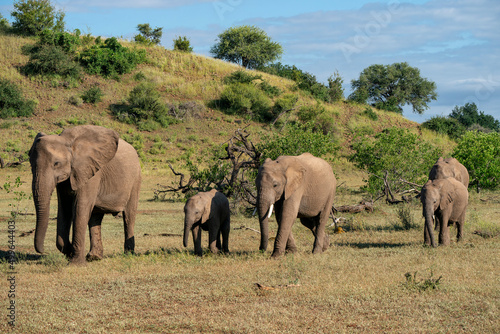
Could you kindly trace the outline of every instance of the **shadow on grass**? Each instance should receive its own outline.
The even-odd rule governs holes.
[[[15,255],[16,263],[22,262],[39,261],[42,257],[44,255],[39,254],[35,254],[22,252],[15,252]],[[2,250],[0,250],[0,262],[7,262],[12,259],[11,258],[11,252]]]
[[[377,242],[345,242],[343,243],[335,243],[335,246],[348,247],[361,249],[372,248],[399,248],[412,246],[415,244],[410,242],[406,243],[399,243]]]

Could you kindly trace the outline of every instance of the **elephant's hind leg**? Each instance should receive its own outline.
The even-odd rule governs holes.
[[[124,232],[125,236],[124,247],[124,253],[129,253],[127,252],[133,253],[135,249],[135,243],[134,230],[136,217],[137,213],[138,200],[139,190],[138,192],[139,185],[136,185],[137,189],[133,189],[129,201],[126,206],[123,212]]]
[[[101,232],[101,225],[104,214],[102,213],[93,213],[89,221],[90,248],[90,250],[86,257],[87,261],[101,260],[103,257],[103,248]]]
[[[221,229],[222,241],[222,251],[225,253],[229,253],[228,245],[229,241],[230,223],[230,218],[228,218],[222,225]]]

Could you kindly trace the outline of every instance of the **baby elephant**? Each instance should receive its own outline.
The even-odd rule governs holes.
[[[186,202],[184,209],[185,216],[184,227],[184,236],[183,243],[186,248],[188,244],[188,237],[189,231],[192,231],[194,246],[195,255],[202,256],[201,239],[202,229],[209,232],[209,248],[212,253],[217,253],[220,249],[224,252],[229,252],[228,247],[228,240],[230,229],[230,212],[228,200],[224,194],[214,189],[208,192],[202,192],[195,195]],[[222,248],[221,245],[221,233],[222,235]]]

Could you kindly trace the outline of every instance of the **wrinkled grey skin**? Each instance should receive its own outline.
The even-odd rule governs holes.
[[[469,174],[467,169],[456,159],[452,157],[444,159],[441,156],[432,167],[429,173],[429,180],[442,179],[448,178],[450,177],[454,178],[463,184],[467,189],[469,185]],[[437,230],[439,226],[439,222],[436,218],[435,223],[435,230]]]
[[[214,189],[208,192],[202,192],[195,195],[186,202],[184,209],[185,216],[184,225],[184,232],[183,243],[184,247],[188,247],[188,241],[189,233],[191,230],[194,244],[194,251],[197,256],[202,256],[201,238],[202,230],[209,232],[209,248],[212,253],[216,254],[220,250],[225,253],[229,253],[228,245],[228,241],[230,229],[230,212],[228,198],[223,194]],[[221,234],[222,236],[222,245],[221,242]]]
[[[308,153],[298,156],[280,156],[275,160],[267,159],[260,168],[256,179],[257,193],[257,204],[261,233],[260,250],[266,250],[269,236],[268,223],[268,218],[271,205],[274,205],[278,227],[272,257],[278,257],[286,252],[295,252],[297,248],[291,231],[296,218],[300,218],[301,223],[310,229],[315,237],[313,253],[321,253],[329,247],[329,236],[324,230],[333,206],[336,188],[336,180],[331,167],[327,162]]]
[[[422,187],[421,197],[421,201],[423,205],[423,215],[425,219],[424,234],[424,243],[433,247],[437,246],[434,238],[432,226],[433,219],[433,215],[435,215],[439,224],[439,244],[444,245],[450,245],[449,225],[455,224],[457,231],[457,241],[461,241],[463,234],[463,226],[465,219],[465,215],[468,202],[468,192],[466,187],[460,182],[453,178],[430,180]]]
[[[57,190],[58,203],[56,247],[69,258],[72,264],[85,264],[85,234],[88,225],[91,244],[87,259],[91,260],[103,258],[103,249],[101,235],[101,222],[105,213],[123,213],[125,236],[124,251],[135,251],[134,229],[141,179],[141,170],[137,153],[133,147],[121,139],[115,131],[98,126],[84,125],[64,130],[60,135],[47,135],[40,133],[36,136],[29,154],[33,177],[32,182],[33,197],[36,210],[35,250],[40,253],[44,253],[44,241],[49,221],[50,199],[54,189]],[[70,228],[73,228],[72,243],[69,238]]]

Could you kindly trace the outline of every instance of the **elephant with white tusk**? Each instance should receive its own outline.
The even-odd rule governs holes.
[[[297,251],[291,229],[296,218],[300,218],[301,223],[310,229],[315,237],[313,253],[321,253],[329,247],[329,238],[324,229],[332,210],[336,188],[336,180],[331,167],[327,162],[308,153],[297,156],[280,156],[276,160],[266,159],[264,163],[260,168],[256,180],[257,194],[257,207],[261,231],[260,250],[266,250],[268,241],[268,220],[274,208],[278,225],[278,230],[273,250],[272,257],[280,256],[287,251],[292,252]]]

